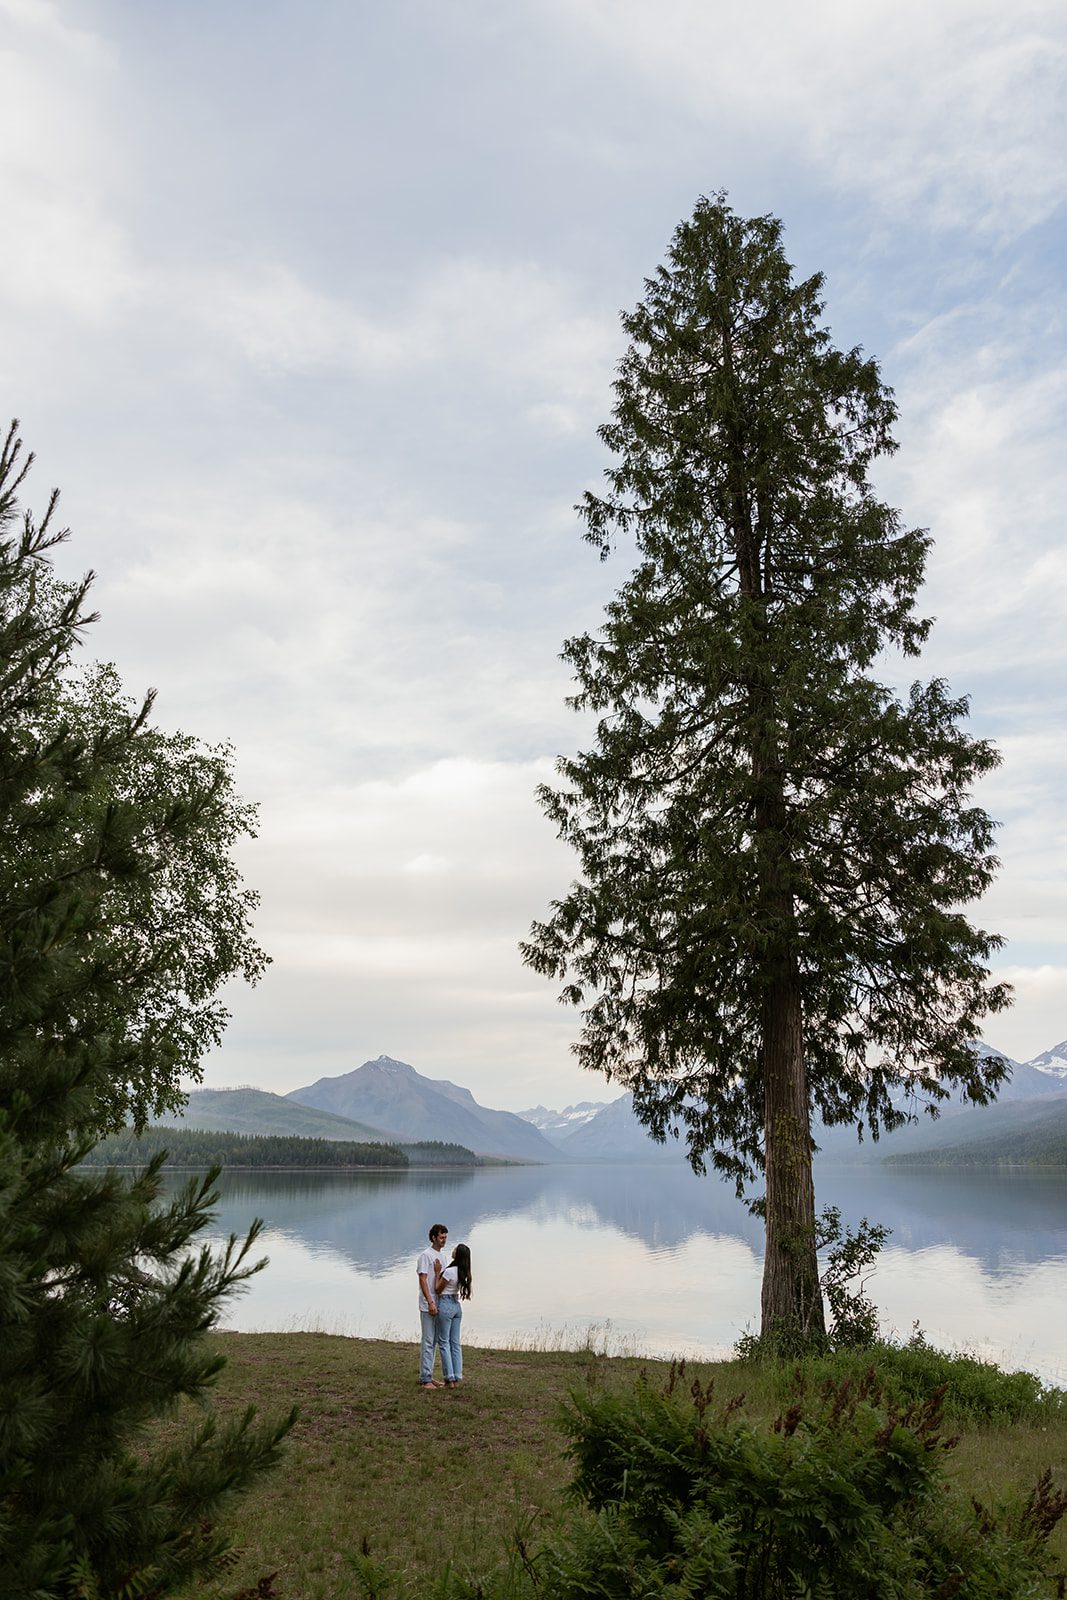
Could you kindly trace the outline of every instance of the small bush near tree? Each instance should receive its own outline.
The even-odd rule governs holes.
[[[746,1333],[738,1340],[735,1351],[740,1360],[787,1359],[839,1350],[866,1350],[879,1341],[878,1309],[865,1291],[879,1253],[891,1230],[862,1218],[855,1231],[843,1225],[839,1208],[827,1205],[816,1220],[814,1234],[820,1269],[811,1293],[799,1300],[797,1318],[774,1323],[759,1334]],[[830,1310],[829,1322],[824,1321],[823,1297]],[[762,1204],[756,1201],[752,1206],[758,1213]]]

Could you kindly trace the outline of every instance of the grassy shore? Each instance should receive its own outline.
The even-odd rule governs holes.
[[[654,1382],[665,1363],[571,1351],[464,1350],[464,1385],[458,1390],[421,1391],[417,1386],[415,1346],[313,1333],[216,1335],[228,1361],[219,1386],[220,1412],[255,1404],[265,1415],[285,1411],[295,1402],[301,1410],[283,1466],[232,1507],[228,1519],[240,1549],[237,1563],[223,1582],[204,1592],[212,1600],[260,1594],[291,1600],[339,1600],[359,1594],[349,1557],[363,1547],[374,1559],[416,1577],[449,1562],[477,1571],[495,1563],[519,1529],[535,1532],[560,1515],[569,1469],[553,1419],[568,1391],[576,1385],[629,1385],[643,1368]],[[1024,1494],[1049,1465],[1063,1477],[1067,1463],[1067,1412],[997,1427],[967,1427],[949,1468],[969,1491],[985,1502],[1012,1493]],[[781,1410],[781,1375],[749,1364],[689,1364],[690,1374],[713,1378],[722,1398],[744,1391],[750,1415],[771,1419]],[[1061,1523],[1052,1545],[1067,1563],[1067,1529]]]

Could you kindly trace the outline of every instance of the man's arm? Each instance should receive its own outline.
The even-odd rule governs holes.
[[[434,1293],[430,1288],[427,1281],[427,1274],[424,1272],[419,1272],[417,1276],[419,1281],[420,1289],[426,1301],[430,1314],[435,1315],[437,1311],[437,1306]]]

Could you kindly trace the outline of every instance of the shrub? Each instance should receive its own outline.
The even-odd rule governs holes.
[[[620,1393],[573,1392],[561,1419],[574,1465],[573,1497],[578,1503],[564,1532],[549,1534],[538,1551],[529,1549],[529,1529],[518,1532],[506,1563],[489,1576],[469,1577],[447,1567],[429,1588],[409,1588],[364,1558],[355,1559],[363,1593],[372,1600],[416,1593],[439,1600],[1032,1600],[1065,1592],[1047,1551],[1048,1536],[1067,1508],[1067,1497],[1044,1475],[1024,1502],[988,1508],[951,1491],[942,1464],[956,1442],[941,1428],[942,1391],[905,1406],[888,1395],[873,1371],[813,1386],[801,1372],[779,1416],[767,1427],[747,1418],[743,1396],[718,1404],[711,1384],[689,1384],[683,1363],[672,1365],[669,1382],[657,1390],[644,1381]]]
[[[868,1368],[874,1367],[882,1393],[898,1407],[924,1403],[938,1391],[944,1395],[943,1411],[957,1425],[969,1427],[1053,1420],[1067,1415],[1067,1391],[1044,1385],[1036,1375],[1025,1371],[1007,1372],[972,1355],[950,1354],[929,1344],[918,1328],[905,1345],[882,1342],[867,1350],[845,1350],[805,1359],[802,1364],[784,1360],[774,1361],[772,1391],[782,1403],[796,1386],[798,1378],[815,1387],[830,1381],[861,1381]]]
[[[865,1291],[878,1257],[891,1229],[863,1218],[855,1232],[843,1225],[839,1208],[827,1205],[816,1220],[814,1237],[821,1267],[813,1299],[800,1318],[766,1324],[759,1335],[743,1334],[735,1346],[737,1357],[744,1361],[775,1359],[793,1360],[834,1350],[871,1348],[879,1339],[878,1310]],[[757,1199],[749,1208],[756,1214],[763,1214],[764,1202]],[[822,1303],[825,1299],[830,1315],[824,1332]]]
[[[619,1600],[636,1595],[705,1596],[710,1600],[798,1600],[805,1596],[837,1600],[911,1600],[924,1595],[974,1600],[1013,1600],[1053,1590],[1046,1540],[1067,1504],[1046,1474],[1024,1505],[990,1509],[961,1501],[946,1488],[942,1463],[956,1442],[941,1431],[942,1391],[904,1406],[889,1397],[870,1368],[860,1380],[827,1381],[817,1393],[801,1382],[771,1428],[760,1428],[745,1418],[742,1398],[717,1407],[710,1385],[680,1392],[684,1367],[674,1367],[665,1391],[643,1384],[618,1396],[573,1395],[563,1421],[576,1469],[574,1489],[598,1520],[539,1558],[538,1585],[553,1600]]]
[[[920,1402],[938,1389],[945,1390],[945,1410],[955,1421],[966,1426],[997,1425],[1067,1416],[1067,1391],[1044,1385],[1036,1375],[1023,1371],[1004,1372],[997,1365],[968,1354],[951,1354],[930,1345],[918,1328],[906,1344],[883,1344],[861,1356],[842,1353],[826,1365],[840,1376],[855,1375],[862,1365],[874,1362],[883,1388],[900,1404]]]

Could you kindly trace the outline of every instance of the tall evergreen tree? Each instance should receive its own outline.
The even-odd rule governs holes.
[[[226,1542],[213,1522],[219,1504],[275,1459],[287,1422],[255,1426],[250,1414],[222,1428],[205,1414],[185,1442],[161,1446],[146,1435],[146,1425],[185,1398],[205,1402],[222,1361],[204,1342],[225,1297],[257,1268],[249,1256],[256,1233],[216,1254],[192,1248],[211,1216],[212,1179],[195,1181],[172,1203],[162,1204],[159,1160],[135,1178],[76,1170],[100,1124],[101,1110],[148,1060],[145,1030],[130,1027],[140,984],[151,981],[152,959],[144,939],[125,936],[129,907],[149,903],[154,878],[187,853],[199,827],[210,825],[217,792],[212,775],[179,788],[130,791],[148,731],[146,710],[75,726],[51,715],[71,653],[86,622],[87,582],[64,590],[49,578],[49,551],[63,535],[54,530],[55,496],[39,526],[28,513],[18,526],[16,495],[27,468],[13,427],[0,453],[0,1595],[40,1600],[163,1595],[216,1566]]]
[[[579,1061],[632,1088],[636,1112],[657,1136],[680,1124],[698,1170],[707,1159],[743,1186],[764,1171],[766,1235],[762,1329],[822,1331],[812,1174],[813,1115],[877,1132],[902,1118],[890,1092],[901,1084],[931,1105],[956,1087],[978,1103],[993,1095],[1002,1069],[970,1048],[980,1017],[1009,1003],[1005,986],[991,983],[985,962],[1001,941],[971,926],[959,908],[985,890],[994,870],[991,819],[968,798],[971,785],[999,759],[990,745],[960,730],[968,706],[940,681],[914,685],[904,701],[871,674],[886,646],[916,656],[930,626],[913,613],[930,540],[875,497],[867,473],[891,449],[895,405],[873,359],[834,348],[822,320],[821,275],[795,282],[775,218],[740,219],[720,196],[701,200],[623,327],[631,342],[619,366],[613,419],[599,433],[614,456],[604,496],[587,493],[579,508],[586,537],[605,559],[620,537],[636,545],[636,568],[609,604],[601,632],[567,640],[563,653],[577,677],[573,706],[599,714],[594,747],[557,765],[564,786],[539,793],[546,812],[580,857],[582,875],[522,948],[530,965],[565,982],[563,998],[583,1009]]]

